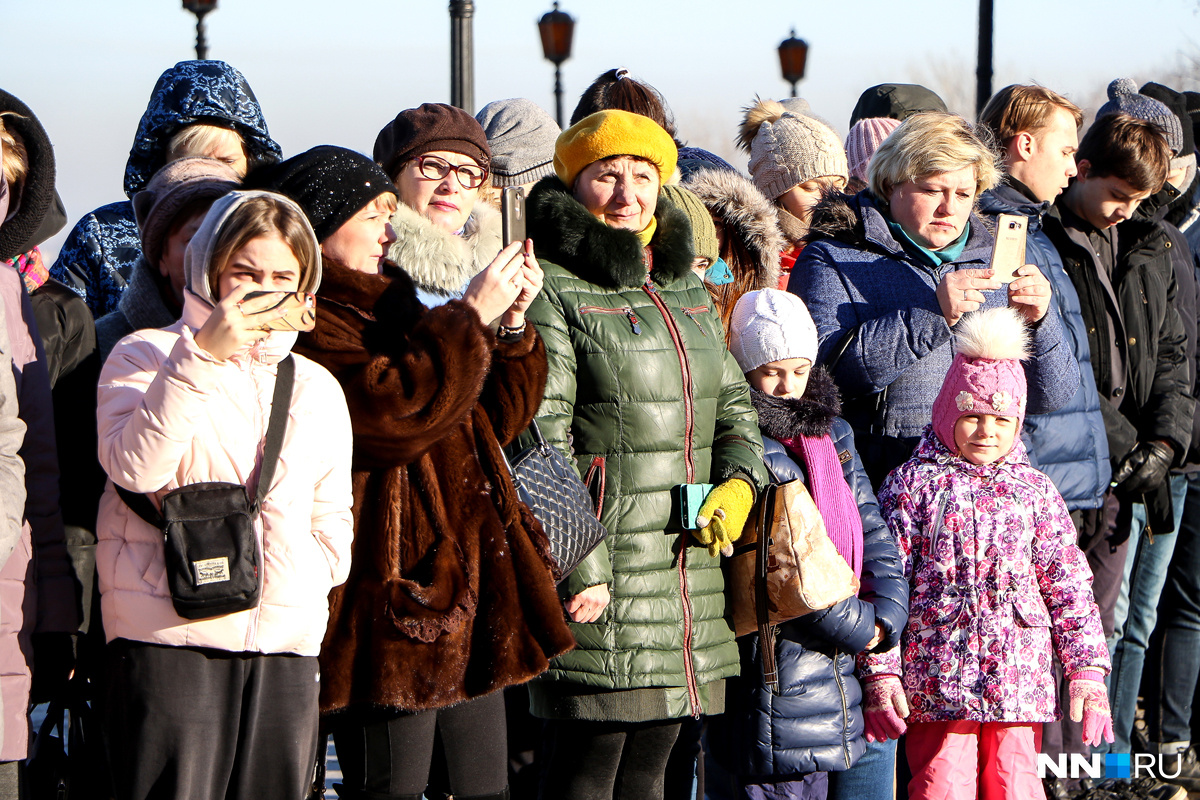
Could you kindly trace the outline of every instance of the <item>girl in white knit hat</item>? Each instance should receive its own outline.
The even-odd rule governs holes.
[[[763,438],[766,463],[776,484],[801,479],[812,497],[835,547],[861,582],[860,592],[832,607],[779,625],[776,646],[778,687],[773,690],[765,681],[757,633],[740,638],[741,677],[728,681],[725,715],[711,718],[709,751],[734,777],[735,796],[741,799],[769,797],[825,798],[826,772],[848,770],[866,751],[861,705],[862,689],[855,675],[855,655],[866,650],[883,650],[894,646],[908,616],[908,587],[898,569],[898,550],[877,508],[876,499],[854,446],[850,426],[838,416],[841,402],[835,385],[825,369],[815,366],[818,333],[801,299],[773,288],[743,294],[733,311],[729,348],[748,379]]]

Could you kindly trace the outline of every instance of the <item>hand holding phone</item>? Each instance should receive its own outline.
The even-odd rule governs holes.
[[[304,292],[284,292],[256,291],[247,293],[243,298],[243,302],[271,296],[274,301],[262,307],[250,312],[243,312],[250,316],[265,315],[261,329],[276,331],[311,331],[315,326],[315,294]]]
[[[1028,219],[1022,215],[1000,214],[997,219],[995,239],[990,264],[994,277],[1006,284],[1020,277],[1017,272],[1025,263],[1027,227]]]

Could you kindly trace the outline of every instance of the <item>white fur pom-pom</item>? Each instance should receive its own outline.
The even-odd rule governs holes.
[[[956,351],[966,357],[996,360],[1024,360],[1028,357],[1029,333],[1024,317],[1016,310],[1010,307],[1000,307],[966,314],[953,328]]]

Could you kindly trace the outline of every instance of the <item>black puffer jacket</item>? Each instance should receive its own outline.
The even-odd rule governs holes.
[[[802,435],[830,435],[842,460],[844,476],[853,491],[863,522],[864,554],[860,594],[830,608],[781,625],[776,643],[779,678],[778,695],[763,683],[759,635],[740,637],[741,677],[728,681],[725,715],[710,719],[710,736],[714,738],[714,751],[730,770],[742,775],[777,776],[818,771],[847,770],[866,750],[861,709],[862,689],[855,675],[855,655],[867,647],[878,621],[886,633],[877,650],[885,650],[895,645],[908,619],[909,585],[902,575],[896,542],[881,517],[871,485],[855,448],[850,424],[836,415],[840,407],[834,382],[823,369],[813,369],[806,397],[796,401],[774,398],[752,389],[752,399],[759,416],[767,464],[776,482],[808,479],[803,465],[793,460],[779,440]]]
[[[1190,447],[1194,407],[1183,323],[1174,307],[1178,292],[1165,231],[1158,222],[1130,219],[1119,225],[1117,263],[1110,285],[1103,283],[1089,242],[1065,228],[1058,205],[1045,218],[1044,227],[1063,260],[1064,266],[1079,294],[1098,386],[1106,383],[1100,378],[1112,370],[1105,315],[1113,317],[1126,369],[1125,391],[1117,414],[1109,401],[1101,402],[1114,468],[1132,451],[1139,441],[1166,440],[1173,446],[1178,464]],[[1146,503],[1151,531],[1168,531],[1174,529],[1169,486],[1166,482],[1155,492],[1122,500]]]

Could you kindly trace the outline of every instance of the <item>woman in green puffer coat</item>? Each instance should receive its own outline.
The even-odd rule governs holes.
[[[661,184],[675,169],[677,147],[665,131],[646,117],[612,110],[595,113],[563,132],[556,145],[555,173],[534,186],[528,202],[529,229],[545,273],[544,290],[527,313],[546,343],[550,372],[538,420],[545,437],[575,458],[610,536],[563,583],[577,649],[554,660],[548,673],[530,685],[532,712],[548,721],[541,797],[580,800],[661,797],[666,762],[685,717],[723,712],[725,679],[738,673],[738,655],[726,611],[719,551],[739,535],[758,489],[765,485],[761,440],[744,377],[725,346],[721,321],[693,270],[692,233],[685,215],[658,195]],[[684,531],[672,503],[672,488],[687,483],[716,483],[700,512],[711,524],[698,531]]]

